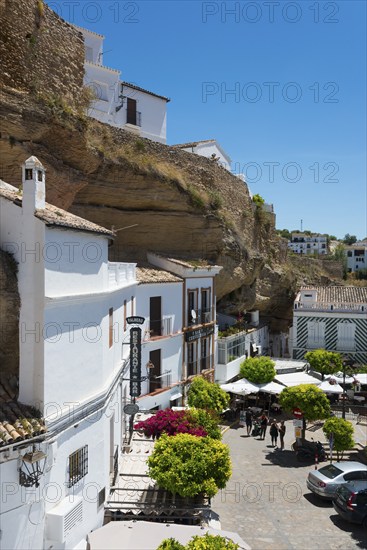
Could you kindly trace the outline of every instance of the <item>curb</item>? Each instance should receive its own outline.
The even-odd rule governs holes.
[[[222,435],[228,431],[230,429],[237,424],[239,424],[239,420],[234,421],[231,425],[230,423],[230,425],[225,427],[221,432]]]

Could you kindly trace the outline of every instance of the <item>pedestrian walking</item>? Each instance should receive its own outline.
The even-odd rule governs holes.
[[[279,429],[277,423],[275,419],[273,419],[272,424],[271,422],[269,433],[270,431],[271,440],[272,447],[277,446],[277,442]]]
[[[282,420],[280,425],[279,427],[280,445],[280,450],[284,450],[284,439],[286,431],[286,428],[284,420]]]
[[[260,417],[259,419],[260,421],[260,430],[261,428],[260,435],[260,439],[265,439],[265,436],[269,420],[265,412],[265,410]]]
[[[247,430],[247,435],[250,436],[252,428],[253,414],[253,413],[249,407],[246,412],[245,419],[246,426]]]

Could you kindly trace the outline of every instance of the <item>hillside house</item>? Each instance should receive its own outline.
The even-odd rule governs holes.
[[[367,241],[362,241],[345,247],[345,251],[347,258],[347,268],[348,272],[356,272],[362,269],[367,269]]]
[[[85,44],[85,73],[84,84],[91,89],[95,97],[88,111],[88,115],[104,123],[127,130],[138,136],[162,143],[166,143],[167,121],[167,104],[171,99],[145,89],[135,84],[120,80],[121,72],[117,70],[104,65],[103,52],[103,46],[104,36],[83,28],[77,27],[83,35]]]
[[[333,286],[327,287],[317,286],[315,287],[302,287],[299,292],[294,302],[293,317],[293,325],[290,330],[289,342],[292,349],[294,359],[302,359],[307,351],[315,349],[324,349],[341,353],[357,363],[367,364],[367,287]]]
[[[288,248],[295,253],[300,254],[316,254],[325,255],[329,253],[328,246],[327,235],[313,234],[310,235],[305,233],[291,233],[291,239],[288,243]]]
[[[199,155],[208,158],[214,162],[216,162],[224,168],[231,172],[231,164],[232,162],[230,158],[220,145],[214,138],[209,140],[205,140],[174,145],[173,148],[181,149],[185,151]]]

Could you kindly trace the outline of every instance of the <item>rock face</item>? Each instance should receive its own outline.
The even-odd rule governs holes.
[[[6,379],[18,374],[19,354],[19,316],[20,300],[18,292],[17,279],[17,270],[16,263],[10,255],[0,250],[0,364],[1,366],[0,377]]]
[[[213,161],[166,145],[135,137],[129,133],[86,118],[83,112],[83,70],[84,46],[78,31],[64,22],[44,5],[42,15],[39,1],[13,0],[18,14],[13,33],[10,23],[10,1],[5,1],[4,24],[1,29],[6,70],[1,82],[0,115],[2,119],[0,146],[1,161],[0,178],[18,187],[21,179],[20,164],[30,155],[37,155],[47,169],[46,187],[47,201],[104,226],[116,229],[116,238],[111,250],[111,260],[144,260],[148,250],[190,259],[205,259],[224,266],[217,280],[217,295],[220,307],[229,313],[256,308],[282,323],[290,318],[294,294],[300,281],[307,279],[307,266],[290,266],[287,256],[286,242],[275,234],[273,216],[256,207],[250,198],[246,184]],[[19,23],[19,14],[23,6],[27,15],[26,28]],[[20,42],[12,49],[12,57],[7,52],[7,42],[15,39]],[[323,267],[318,265],[315,277],[328,276]],[[37,50],[29,50],[35,40],[26,37],[30,32],[36,39]],[[57,61],[50,57],[55,49],[58,53]],[[31,75],[40,84],[35,87],[32,83]]]

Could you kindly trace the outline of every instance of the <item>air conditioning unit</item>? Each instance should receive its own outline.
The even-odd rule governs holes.
[[[65,498],[56,506],[46,514],[46,528],[47,538],[53,541],[62,543],[65,542],[69,534],[77,524],[81,523],[83,519],[83,502],[81,497],[76,497],[72,496]]]

